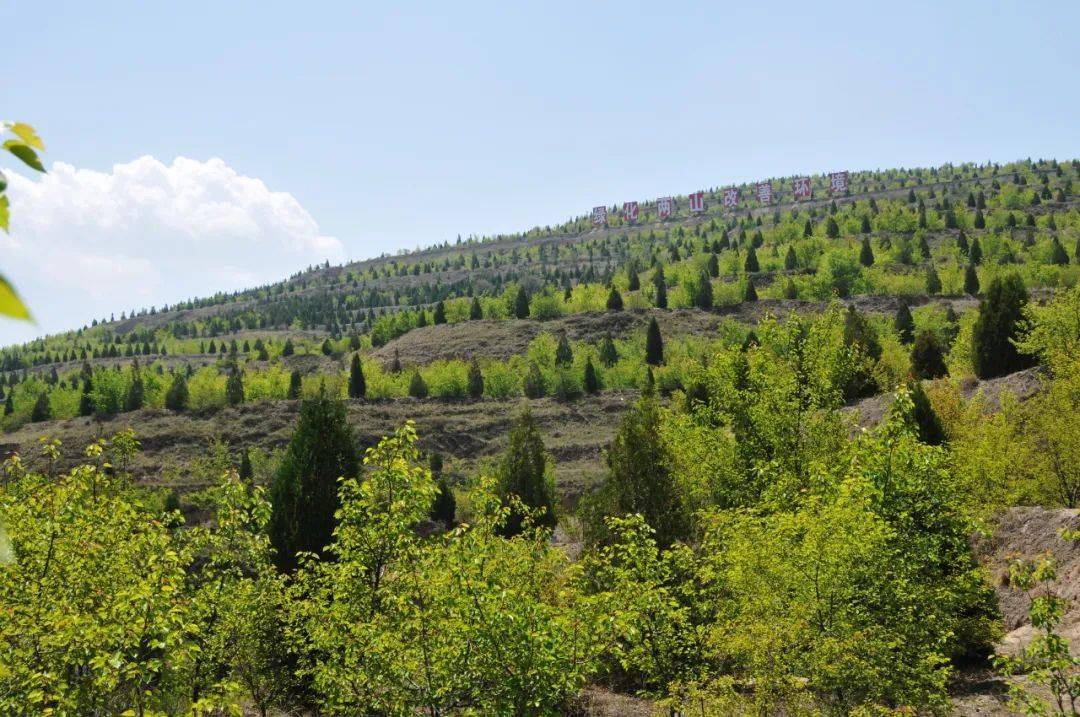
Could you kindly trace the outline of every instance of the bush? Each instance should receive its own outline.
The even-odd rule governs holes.
[[[935,332],[924,330],[919,333],[915,340],[911,356],[912,372],[917,379],[934,379],[948,375],[948,370],[945,361],[945,353]]]

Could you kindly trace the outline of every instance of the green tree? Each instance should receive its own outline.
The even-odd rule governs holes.
[[[1031,366],[1033,362],[1031,357],[1021,354],[1014,343],[1019,336],[1025,308],[1028,302],[1028,294],[1019,275],[1009,274],[994,279],[981,302],[978,316],[974,324],[971,342],[972,362],[977,376],[984,379],[1002,375]]]
[[[546,390],[545,381],[541,371],[537,363],[534,360],[530,365],[523,382],[523,391],[526,397],[533,399],[544,397]]]
[[[560,335],[555,352],[555,363],[559,366],[568,366],[572,364],[573,360],[573,354],[572,349],[565,333]]]
[[[353,399],[365,398],[366,393],[366,382],[359,355],[355,352],[351,361],[348,385],[348,396]]]
[[[664,309],[668,308],[667,289],[666,281],[662,265],[658,265],[654,273],[653,279],[653,283],[655,291],[654,305],[658,308]]]
[[[446,323],[447,321],[446,312],[444,302],[440,300],[435,307],[433,318],[433,323],[437,325]]]
[[[519,319],[524,319],[528,317],[530,312],[529,305],[529,296],[523,287],[519,287],[515,297],[514,308],[514,316]]]
[[[478,320],[483,318],[483,312],[481,304],[478,297],[473,297],[470,309],[470,320]]]
[[[1069,258],[1067,253],[1056,236],[1052,238],[1050,262],[1053,265],[1066,266],[1069,262]]]
[[[860,263],[865,267],[869,267],[874,264],[875,258],[868,237],[862,239],[859,258]]]
[[[617,350],[611,335],[607,333],[599,346],[599,359],[604,366],[609,368],[615,365],[619,358]]]
[[[606,305],[607,310],[612,311],[621,311],[623,308],[623,300],[621,295],[614,285],[612,285],[607,298]]]
[[[469,397],[475,400],[479,399],[483,396],[484,388],[484,378],[477,360],[474,357],[470,363],[467,379],[467,389]]]
[[[894,321],[894,329],[897,333],[902,343],[907,344],[913,342],[915,325],[913,317],[906,303],[902,303],[895,314]]]
[[[225,392],[227,403],[233,406],[238,405],[243,402],[244,398],[243,371],[234,363],[230,368],[229,374],[226,381]]]
[[[331,542],[338,506],[338,478],[356,478],[359,466],[353,435],[348,423],[344,404],[322,394],[302,401],[298,421],[270,489],[271,513],[269,531],[279,569],[289,573],[297,567],[297,552],[310,552],[326,556],[325,549]]]
[[[432,478],[436,485],[438,492],[432,503],[429,515],[430,520],[440,523],[448,528],[455,524],[456,500],[453,490],[443,472],[443,457],[437,452],[431,454],[429,460],[429,468]]]
[[[696,283],[693,297],[695,306],[700,309],[707,310],[712,308],[713,304],[713,294],[712,285],[707,273],[703,271],[699,275]]]
[[[30,416],[30,421],[34,423],[46,421],[51,419],[52,415],[48,392],[43,389],[38,395],[33,405]]]
[[[942,289],[942,284],[937,272],[933,264],[927,266],[926,275],[926,280],[925,284],[926,292],[931,295],[937,295]]]
[[[170,386],[165,395],[165,407],[170,410],[180,412],[187,409],[189,398],[189,392],[186,377],[182,371],[178,371],[173,376]]]
[[[589,394],[596,394],[600,389],[600,384],[599,377],[593,364],[591,357],[587,357],[584,369],[583,380],[584,391]]]
[[[428,397],[429,393],[429,388],[426,382],[417,369],[411,377],[408,388],[408,395],[413,398],[424,399]]]
[[[287,392],[287,398],[291,400],[295,400],[300,398],[302,389],[302,379],[299,370],[294,369],[290,374],[289,386]]]
[[[977,266],[982,262],[983,254],[980,243],[977,237],[972,240],[969,251],[969,260],[970,264]]]
[[[784,267],[786,271],[794,271],[797,267],[797,259],[794,247],[789,245],[785,256]]]
[[[754,285],[753,280],[749,279],[746,282],[742,299],[746,302],[755,302],[759,299]]]
[[[839,238],[839,227],[834,218],[830,216],[827,220],[826,225],[826,236],[833,239]]]
[[[978,294],[980,289],[980,285],[976,269],[973,264],[968,264],[965,269],[964,280],[964,293],[974,296]]]
[[[658,366],[664,363],[664,348],[663,341],[658,324],[655,317],[651,317],[646,336],[645,357],[646,364],[653,366]]]
[[[751,245],[748,249],[744,264],[744,271],[747,273],[757,273],[760,269],[755,249]]]
[[[948,375],[948,370],[945,361],[944,351],[935,332],[923,329],[916,337],[912,350],[911,357],[912,373],[918,379],[934,379]]]
[[[143,407],[145,400],[145,389],[137,359],[133,361],[131,368],[131,378],[129,386],[124,399],[124,411],[130,411],[138,410]]]
[[[499,464],[497,471],[499,496],[509,508],[509,514],[500,532],[509,537],[521,533],[527,519],[540,527],[554,528],[556,521],[554,498],[554,484],[550,461],[531,410],[526,405],[518,415],[510,431],[508,447]]]

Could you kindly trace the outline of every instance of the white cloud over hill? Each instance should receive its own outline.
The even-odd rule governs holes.
[[[328,259],[333,263],[343,259],[344,247],[338,239],[322,234],[316,221],[289,192],[271,191],[261,180],[241,175],[219,159],[200,161],[181,157],[168,164],[146,155],[128,163],[115,165],[110,172],[81,169],[57,161],[46,175],[9,174],[12,216],[10,237],[0,236],[0,271],[14,283],[38,321],[37,327],[0,321],[0,344],[79,326],[111,313],[229,290],[280,279],[307,265]]]

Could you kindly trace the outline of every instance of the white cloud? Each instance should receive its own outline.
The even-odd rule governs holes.
[[[242,176],[218,158],[203,162],[181,157],[168,164],[147,155],[104,173],[55,162],[48,174],[31,177],[10,173],[11,235],[0,242],[0,270],[16,285],[38,320],[37,328],[0,321],[0,344],[75,327],[109,314],[278,280],[309,264],[329,259],[333,263],[343,259],[344,249],[339,239],[321,234],[317,222],[290,193],[270,190],[260,179]]]

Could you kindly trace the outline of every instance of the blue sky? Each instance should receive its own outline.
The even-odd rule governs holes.
[[[5,69],[0,88],[0,116],[34,123],[48,144],[47,161],[71,165],[50,185],[13,185],[13,240],[0,249],[0,267],[19,287],[39,318],[34,328],[0,323],[0,344],[82,324],[95,316],[279,278],[322,258],[361,258],[465,235],[505,232],[563,220],[594,205],[792,173],[1080,155],[1079,2],[828,3],[463,3],[98,2],[2,3]],[[146,187],[163,187],[165,208],[149,206]],[[110,206],[106,222],[96,209],[99,198]]]

